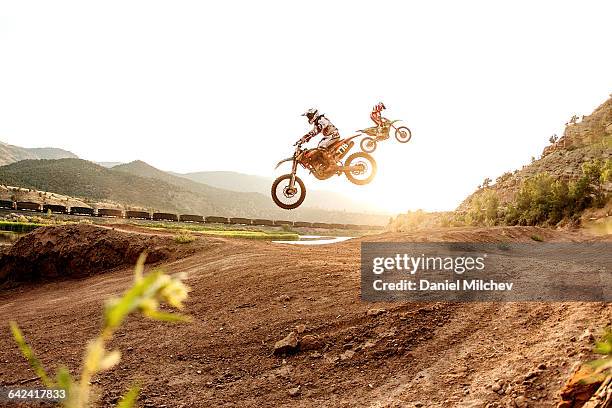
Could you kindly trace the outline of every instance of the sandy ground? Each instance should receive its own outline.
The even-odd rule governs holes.
[[[185,257],[160,263],[168,273],[186,272],[192,289],[186,310],[194,318],[191,324],[170,325],[131,317],[112,344],[123,352],[123,359],[117,367],[94,380],[99,389],[101,406],[111,406],[132,383],[143,386],[139,405],[147,407],[257,406],[350,407],[555,407],[560,388],[578,362],[591,358],[592,335],[612,320],[612,305],[599,303],[416,303],[370,304],[360,301],[360,239],[322,246],[283,245],[260,241],[199,237],[194,251],[185,251]],[[84,278],[22,285],[0,292],[0,321],[17,320],[44,364],[53,371],[59,362],[76,374],[86,340],[94,336],[99,328],[103,300],[127,289],[132,278],[130,267],[120,267]],[[529,241],[534,233],[547,241],[581,241],[593,239],[587,235],[527,227],[435,230],[410,234],[384,234],[363,238],[372,241],[453,241],[464,242]],[[37,383],[5,327],[0,333],[0,386]],[[272,347],[299,325],[304,325],[301,351],[287,356],[274,356]],[[386,310],[378,314],[366,312],[374,308]]]

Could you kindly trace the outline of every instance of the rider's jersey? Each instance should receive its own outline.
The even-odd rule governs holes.
[[[313,129],[304,136],[306,142],[313,138],[315,136],[321,133],[325,138],[336,138],[340,136],[337,129],[324,115],[320,115],[314,119],[313,125]]]
[[[382,119],[381,113],[382,109],[377,105],[375,106],[374,106],[370,115],[371,120],[378,126],[381,126],[383,122]]]

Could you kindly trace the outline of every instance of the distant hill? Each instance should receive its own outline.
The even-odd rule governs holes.
[[[103,167],[110,168],[123,164],[124,163],[118,162],[97,162],[95,163]]]
[[[46,147],[42,148],[25,148],[0,142],[0,165],[5,165],[22,160],[33,159],[31,160],[44,159],[79,158],[71,152],[62,149]]]
[[[85,197],[96,200],[108,199],[123,203],[146,207],[155,207],[161,209],[178,209],[175,203],[176,197],[186,193],[175,187],[150,179],[110,170],[91,162],[78,159],[62,159],[58,160],[25,160],[5,166],[0,167],[0,182],[3,184],[59,193],[75,197]],[[209,211],[216,210],[212,205],[203,203],[202,207]]]
[[[44,191],[28,189],[29,188],[19,188],[10,186],[0,185],[0,200],[25,201],[31,201],[46,204],[56,204],[68,206],[90,207],[89,204],[81,200],[76,199],[72,197],[56,193],[52,193]]]
[[[258,193],[241,193],[213,187],[161,171],[141,161],[137,161],[109,169],[88,161],[77,159],[61,159],[59,160],[25,160],[0,167],[0,184],[22,187],[52,192],[73,197],[95,200],[108,200],[130,206],[144,207],[154,210],[205,215],[240,216],[255,218],[264,218],[346,223],[367,224],[384,224],[388,221],[386,216],[311,209],[300,209],[289,212],[277,208],[268,197]]]
[[[256,192],[268,195],[273,179],[271,178],[229,171],[205,171],[181,174],[172,173],[188,179],[215,187],[240,192]]]
[[[205,171],[184,174],[172,173],[172,174],[215,187],[238,192],[256,192],[269,197],[273,178],[228,171]],[[334,192],[309,188],[307,202],[304,203],[304,207],[314,207],[325,210],[340,211],[363,212],[381,212],[379,210],[370,205],[355,201],[342,194]]]
[[[253,193],[241,193],[217,188],[165,172],[154,167],[142,161],[138,160],[129,163],[116,166],[111,169],[114,172],[127,174],[144,178],[157,180],[181,190],[188,191],[204,196],[212,203],[216,204],[214,208],[224,209],[225,213],[229,212],[233,215],[243,214],[250,207],[254,210],[257,208],[266,208],[271,205],[268,199],[259,194]]]

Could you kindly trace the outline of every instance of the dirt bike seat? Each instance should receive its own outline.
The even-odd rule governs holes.
[[[339,140],[335,142],[328,147],[328,150],[333,150],[337,148],[346,142],[346,140],[344,139],[339,139]]]

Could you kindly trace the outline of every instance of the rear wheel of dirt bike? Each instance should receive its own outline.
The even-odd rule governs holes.
[[[395,131],[395,138],[401,143],[407,143],[411,138],[411,132],[409,128],[405,126],[399,126]]]
[[[375,139],[371,137],[366,137],[361,140],[360,144],[361,150],[367,153],[371,153],[375,151],[377,146],[377,143]]]
[[[302,180],[297,176],[295,176],[295,181],[293,189],[289,188],[291,178],[292,174],[288,174],[278,177],[272,184],[271,192],[273,200],[277,206],[288,210],[298,208],[303,202],[306,195],[306,189]]]
[[[377,165],[373,157],[367,153],[362,152],[358,152],[349,156],[343,166],[355,168],[352,170],[345,170],[346,177],[353,183],[357,185],[365,185],[371,182],[375,176],[377,171]]]

